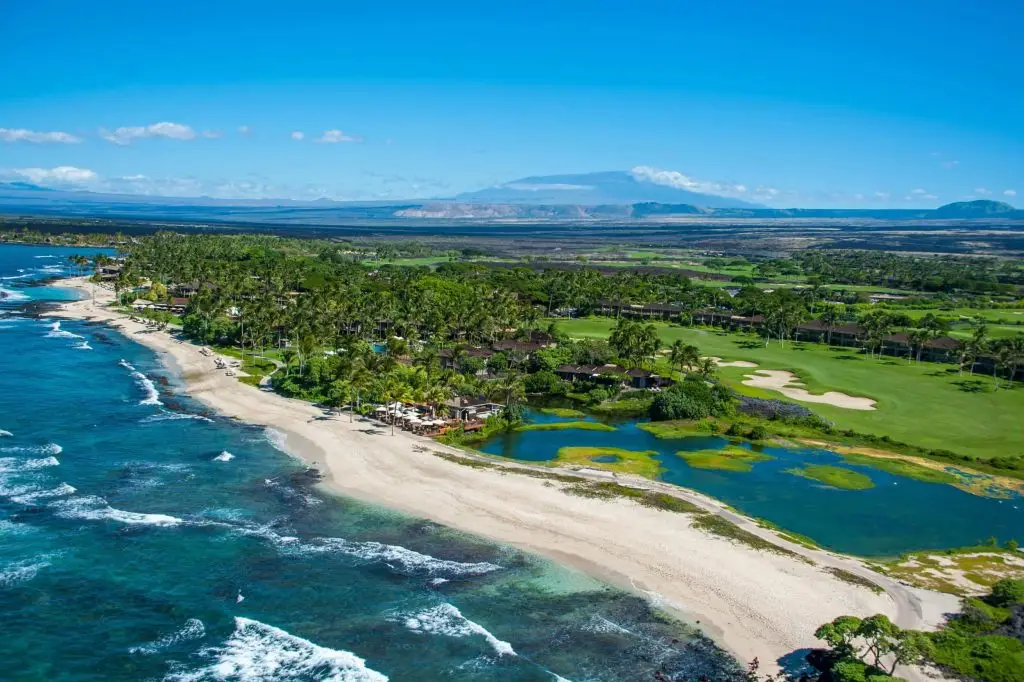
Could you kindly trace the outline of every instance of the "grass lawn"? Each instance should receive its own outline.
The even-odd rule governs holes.
[[[703,354],[758,363],[760,369],[788,370],[796,374],[812,394],[832,390],[877,400],[876,411],[849,410],[822,404],[806,404],[811,410],[835,423],[836,427],[889,438],[928,449],[942,449],[981,458],[1024,451],[1024,430],[1020,426],[1020,415],[1024,414],[1024,386],[995,390],[991,377],[959,375],[955,366],[933,363],[914,364],[897,358],[872,359],[853,348],[830,348],[816,343],[771,343],[767,348],[758,336],[727,333],[720,330],[655,323],[662,341],[667,346],[677,339],[696,345]],[[574,337],[607,338],[616,321],[605,318],[558,320],[559,329]],[[742,393],[756,397],[782,399],[778,392],[747,387],[740,382],[752,369],[727,367],[719,369],[718,376]]]
[[[875,487],[871,479],[863,474],[849,469],[827,465],[813,465],[802,468],[787,469],[785,472],[798,476],[820,482],[832,487],[847,490],[865,490]]]
[[[582,411],[570,408],[541,408],[539,411],[544,414],[550,415],[563,418],[581,418],[586,417],[586,413],[582,412]]]
[[[750,471],[756,462],[774,459],[774,457],[736,446],[731,446],[720,450],[680,451],[676,454],[685,460],[689,466],[700,469],[705,469],[744,472]]]
[[[544,431],[567,430],[575,430],[608,431],[606,432],[616,431],[616,428],[599,422],[577,421],[572,421],[568,422],[538,423],[526,424],[516,427],[515,431]]]

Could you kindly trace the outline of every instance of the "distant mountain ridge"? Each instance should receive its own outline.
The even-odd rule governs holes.
[[[893,221],[926,220],[1024,220],[1024,211],[1002,202],[982,200],[947,204],[936,209],[777,209],[751,206],[711,207],[691,203],[646,201],[625,203],[612,202],[599,204],[490,202],[451,199],[365,202],[305,201],[282,199],[229,200],[206,197],[166,197],[56,190],[23,183],[0,183],[0,213],[53,215],[154,220],[178,220],[330,226],[353,222],[436,220],[469,222],[612,221],[628,222],[715,219],[738,220],[866,220]],[[557,189],[556,193],[576,191],[571,189]],[[580,176],[545,176],[566,179]]]
[[[763,206],[732,197],[700,192],[652,181],[629,171],[607,171],[591,173],[525,177],[493,187],[455,195],[454,202],[462,203],[605,206],[644,203],[686,204],[714,208],[763,208]]]

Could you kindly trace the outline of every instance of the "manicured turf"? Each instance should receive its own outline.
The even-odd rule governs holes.
[[[586,416],[586,413],[582,412],[582,411],[570,408],[541,408],[539,411],[544,414],[550,415],[563,418],[581,418]]]
[[[870,478],[858,472],[848,469],[826,465],[814,465],[803,468],[786,469],[786,472],[798,476],[820,482],[832,487],[847,490],[864,490],[873,488],[874,484]]]
[[[616,431],[615,427],[598,422],[578,421],[573,421],[569,422],[557,422],[525,424],[516,428],[515,431],[543,431],[566,430],[570,429],[579,430],[602,431]]]
[[[657,453],[653,451],[633,451],[610,447],[563,447],[558,450],[556,463],[577,465],[623,473],[639,475],[649,478],[656,478],[664,469],[654,457]]]
[[[893,474],[931,483],[939,483],[951,485],[956,485],[961,481],[958,477],[947,471],[930,468],[904,460],[875,457],[850,453],[843,455],[844,459],[851,464],[858,464],[873,467]]]
[[[736,446],[731,446],[720,450],[680,451],[676,454],[684,459],[689,466],[700,469],[720,470],[738,472],[745,472],[750,471],[756,462],[770,460],[774,457]]]
[[[1013,390],[995,390],[991,376],[959,376],[956,366],[936,363],[908,363],[906,359],[889,357],[873,359],[854,348],[831,348],[814,343],[773,342],[766,348],[762,339],[754,335],[733,334],[714,329],[678,326],[660,322],[655,324],[666,347],[677,339],[697,345],[702,354],[758,363],[760,369],[788,370],[798,375],[810,392],[819,393],[830,390],[876,399],[876,411],[849,410],[822,404],[804,404],[840,428],[882,436],[929,449],[941,449],[983,458],[1024,451],[1024,430],[1020,425],[1020,415],[1024,414],[1024,386],[1017,384]],[[616,321],[606,318],[558,320],[559,329],[574,337],[607,338]],[[778,392],[747,387],[740,382],[752,369],[728,367],[719,369],[718,376],[744,394],[764,398],[783,398]]]

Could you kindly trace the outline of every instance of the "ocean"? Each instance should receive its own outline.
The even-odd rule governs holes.
[[[280,433],[220,418],[182,394],[179,377],[146,348],[102,326],[37,318],[38,309],[75,295],[44,282],[73,272],[65,258],[86,249],[0,245],[0,448],[0,681],[158,680],[177,682],[276,680],[594,680],[651,680],[655,672],[723,680],[737,670],[737,663],[697,631],[651,607],[647,601],[540,558],[419,519],[320,492],[302,465],[279,450]]]

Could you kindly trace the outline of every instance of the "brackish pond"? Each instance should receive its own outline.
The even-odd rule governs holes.
[[[842,552],[868,556],[894,556],[910,550],[959,547],[977,544],[991,537],[1024,540],[1024,498],[994,499],[973,495],[948,485],[924,482],[848,462],[836,454],[819,449],[771,447],[757,448],[774,459],[754,463],[750,471],[738,472],[692,468],[676,452],[724,448],[732,443],[724,437],[702,436],[662,440],[637,427],[636,420],[617,423],[615,432],[576,430],[518,432],[499,435],[478,448],[486,453],[530,461],[554,461],[560,448],[570,446],[607,447],[638,451],[653,450],[664,468],[661,480],[708,494],[752,516],[761,517],[780,526],[808,536],[824,546]],[[867,475],[876,486],[866,490],[841,490],[786,472],[790,469],[822,464],[843,466]],[[554,422],[567,420],[529,411],[530,422]]]

